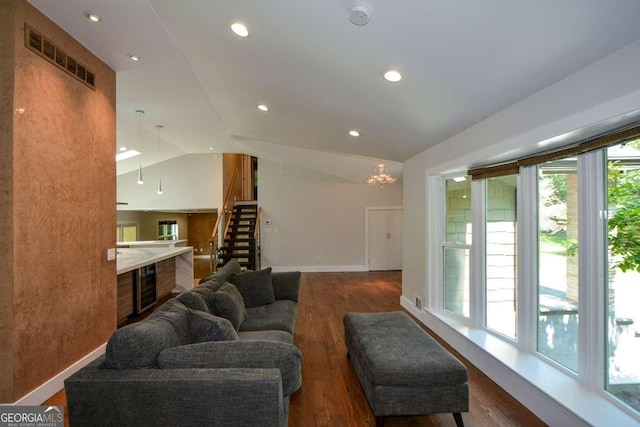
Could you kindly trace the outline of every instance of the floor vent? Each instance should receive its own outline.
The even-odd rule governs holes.
[[[72,57],[68,55],[40,33],[25,23],[25,46],[62,70],[71,75],[89,87],[95,90],[95,73],[90,70],[85,66]]]

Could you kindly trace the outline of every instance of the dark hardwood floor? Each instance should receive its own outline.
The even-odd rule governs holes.
[[[296,329],[295,343],[303,352],[303,387],[291,398],[289,427],[324,426],[375,426],[375,421],[350,361],[346,356],[342,318],[345,312],[372,312],[402,310],[399,303],[401,292],[401,272],[378,272],[374,273],[303,273]],[[470,397],[470,411],[462,415],[466,427],[521,426],[545,426],[542,421],[451,348],[438,340],[467,366],[469,373]],[[388,418],[384,426],[391,427],[456,426],[451,413],[426,416]]]
[[[346,356],[342,318],[347,311],[370,312],[402,310],[399,303],[401,292],[401,272],[378,272],[374,273],[303,273],[295,339],[295,343],[303,352],[303,384],[301,389],[291,397],[289,427],[325,426],[330,427],[375,426],[374,419],[350,361]],[[469,371],[470,399],[470,411],[462,415],[466,427],[521,426],[545,426],[543,422],[476,368],[440,340],[442,344],[465,364]],[[427,416],[387,418],[385,427],[401,427],[456,426],[452,414],[438,414]],[[49,405],[67,405],[63,390],[42,404]]]

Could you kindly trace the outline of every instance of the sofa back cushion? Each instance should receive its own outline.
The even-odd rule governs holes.
[[[238,335],[231,322],[224,318],[212,315],[203,311],[193,310],[189,310],[188,316],[191,339],[192,343],[215,341],[234,341],[239,339]]]
[[[274,289],[272,283],[272,270],[271,267],[258,271],[247,270],[239,273],[232,273],[228,281],[235,285],[242,296],[246,307],[248,308],[271,304],[275,301]]]
[[[233,284],[227,283],[214,293],[214,314],[229,320],[237,331],[242,323],[245,319],[247,314],[243,299],[237,288]]]
[[[219,269],[211,275],[200,279],[199,284],[201,284],[211,280],[213,278],[219,278],[223,284],[227,282],[229,278],[232,273],[238,273],[241,271],[241,267],[237,259],[232,259]]]
[[[172,300],[164,304],[146,319],[142,321],[128,325],[119,329],[112,335],[107,344],[105,356],[105,367],[113,369],[135,369],[156,367],[158,355],[167,348],[184,345],[190,343],[191,339],[188,320],[188,308],[178,301]]]

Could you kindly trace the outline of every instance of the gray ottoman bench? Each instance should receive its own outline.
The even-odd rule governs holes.
[[[347,351],[376,420],[377,427],[382,427],[386,416],[398,416],[421,415],[439,413],[453,413],[457,426],[463,427],[461,412],[467,412],[469,405],[469,394],[466,367],[431,337],[407,315],[403,311],[378,313],[348,313],[344,315],[345,337]]]

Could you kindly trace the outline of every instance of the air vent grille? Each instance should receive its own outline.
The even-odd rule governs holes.
[[[72,57],[68,55],[40,33],[25,23],[25,46],[42,57],[74,77],[89,87],[95,90],[95,73],[90,70],[85,66]]]

